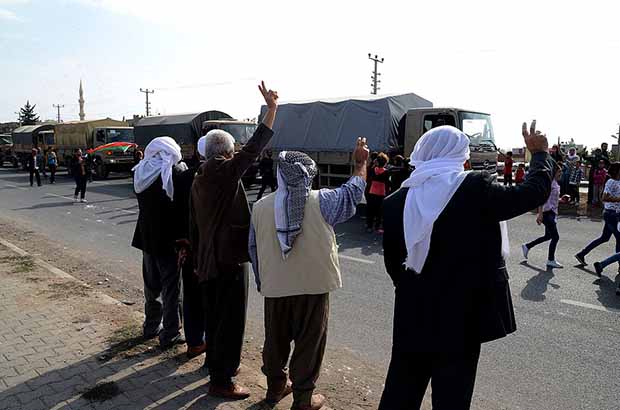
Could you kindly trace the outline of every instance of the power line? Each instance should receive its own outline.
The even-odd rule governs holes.
[[[381,82],[378,77],[381,75],[378,71],[378,63],[382,63],[384,62],[384,58],[379,59],[378,55],[373,56],[372,58],[371,53],[368,53],[368,58],[374,62],[374,67],[373,74],[371,77],[372,81],[371,85],[372,89],[371,93],[375,95],[376,95],[378,90],[380,89],[378,85]]]
[[[140,88],[140,92],[145,93],[146,99],[146,115],[147,117],[150,116],[150,109],[149,94],[153,94],[154,92],[154,90],[144,89]]]
[[[53,104],[53,107],[56,108],[57,108],[57,122],[60,123],[61,121],[60,113],[60,109],[65,107],[63,103],[63,105],[58,104]]]

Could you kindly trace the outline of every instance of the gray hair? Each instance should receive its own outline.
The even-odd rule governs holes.
[[[205,137],[205,151],[203,156],[208,160],[214,157],[232,155],[235,149],[235,139],[231,134],[223,130],[215,129],[208,132]]]

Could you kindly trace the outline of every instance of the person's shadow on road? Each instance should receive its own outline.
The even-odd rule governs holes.
[[[561,288],[560,286],[549,282],[555,276],[551,268],[544,270],[531,265],[526,261],[524,261],[519,264],[533,270],[538,274],[529,279],[526,285],[521,292],[521,297],[526,300],[537,302],[543,302],[546,298],[545,294],[550,286],[555,289]]]

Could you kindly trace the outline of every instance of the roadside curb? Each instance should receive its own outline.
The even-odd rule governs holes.
[[[20,248],[7,240],[0,238],[0,244],[4,246],[20,256],[25,257],[32,257],[35,264],[43,268],[58,278],[73,281],[93,291],[95,299],[103,304],[108,305],[127,306],[120,301],[94,288],[90,285],[62,270],[39,258],[34,257],[26,251]],[[143,322],[145,315],[141,312],[129,309],[132,318]]]

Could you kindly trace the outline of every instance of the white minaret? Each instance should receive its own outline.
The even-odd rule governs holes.
[[[83,121],[85,120],[84,106],[83,89],[82,85],[82,81],[80,79],[79,94],[79,101],[78,99],[80,109],[79,116],[80,120]]]

